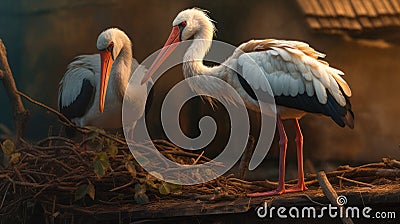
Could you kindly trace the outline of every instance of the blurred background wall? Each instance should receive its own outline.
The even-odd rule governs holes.
[[[302,40],[309,43],[313,47],[327,54],[327,61],[332,65],[346,72],[345,78],[353,90],[352,104],[355,115],[355,129],[341,128],[328,118],[323,117],[307,116],[301,122],[305,139],[305,155],[312,163],[323,164],[329,161],[347,161],[355,163],[378,160],[383,157],[399,158],[400,130],[399,116],[400,112],[400,45],[380,46],[373,44],[364,44],[356,38],[345,38],[341,35],[315,32],[310,27],[298,3],[293,0],[201,1],[180,1],[176,0],[166,1],[149,0],[143,1],[113,0],[3,0],[0,9],[0,36],[7,47],[9,62],[15,76],[19,89],[34,98],[53,107],[57,105],[58,82],[62,77],[68,64],[75,56],[85,53],[96,53],[96,40],[99,33],[109,27],[118,27],[124,30],[133,41],[134,55],[139,62],[155,51],[162,47],[170,31],[172,21],[178,12],[188,7],[198,7],[210,11],[210,17],[216,21],[217,32],[216,39],[235,45],[256,38],[272,38]],[[197,120],[203,114],[213,114],[220,125],[218,135],[207,150],[216,153],[226,141],[229,132],[225,124],[229,121],[222,108],[214,112],[199,100],[193,100],[181,113],[184,128],[189,136],[195,136],[197,132]],[[54,117],[46,113],[40,108],[26,103],[32,115],[29,125],[27,136],[31,139],[38,139],[46,136],[50,125],[56,133],[60,126]],[[157,102],[168,89],[183,78],[180,66],[172,69],[166,77],[156,87]],[[0,123],[12,129],[12,118],[8,100],[5,95],[4,89],[0,87]],[[164,137],[158,126],[154,105],[149,116],[155,119],[150,125],[154,137]],[[295,167],[294,141],[289,141],[289,159]],[[253,128],[252,134],[257,135],[257,115],[252,113]],[[291,122],[286,124],[290,140],[295,140]],[[277,148],[275,144],[269,154],[268,160],[273,160],[277,154]]]

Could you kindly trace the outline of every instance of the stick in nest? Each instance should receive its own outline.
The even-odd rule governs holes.
[[[341,207],[344,205],[339,205],[337,201],[338,196],[336,192],[333,188],[328,179],[324,171],[321,171],[317,173],[317,178],[319,183],[321,187],[323,192],[332,204],[336,206],[337,207]],[[347,217],[341,217],[343,224],[353,224],[353,222],[351,218]]]
[[[58,116],[61,120],[61,122],[65,125],[73,128],[82,133],[87,133],[91,131],[93,131],[92,130],[86,127],[81,127],[74,124],[62,114],[58,111],[53,108],[50,107],[31,98],[25,94],[19,91],[16,91],[17,94],[23,97],[30,102],[39,106],[42,107]],[[106,133],[99,132],[99,136],[100,135],[103,137],[105,137],[114,141],[121,144],[126,145],[126,142],[118,138],[113,136]]]
[[[353,183],[360,185],[363,185],[369,187],[374,187],[374,185],[358,181],[347,178],[341,176],[337,176],[337,178],[348,182]]]

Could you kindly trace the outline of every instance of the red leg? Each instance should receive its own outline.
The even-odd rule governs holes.
[[[301,132],[301,129],[299,125],[298,119],[294,119],[294,121],[296,132],[296,140],[295,138],[297,149],[297,154],[298,174],[298,183],[294,186],[288,189],[287,188],[287,192],[295,192],[307,190],[307,188],[305,185],[304,178],[303,159],[303,136]]]
[[[286,156],[287,144],[288,140],[286,135],[282,121],[278,115],[277,118],[277,126],[279,133],[280,139],[279,144],[280,148],[279,161],[279,183],[277,189],[271,191],[248,194],[247,196],[252,197],[268,196],[277,195],[285,193],[285,166]]]

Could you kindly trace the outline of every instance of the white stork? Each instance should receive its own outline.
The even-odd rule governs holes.
[[[188,9],[179,13],[172,23],[172,31],[165,45],[142,81],[143,82],[150,78],[162,63],[176,47],[179,42],[193,38],[193,41],[184,56],[183,73],[186,78],[201,75],[209,75],[217,77],[229,83],[238,92],[248,108],[254,110],[259,110],[257,99],[253,89],[266,91],[266,87],[262,80],[264,75],[272,89],[277,107],[277,126],[280,138],[279,183],[276,190],[247,195],[252,197],[277,195],[287,192],[294,192],[307,190],[304,180],[303,161],[302,151],[303,147],[303,138],[298,120],[308,113],[322,114],[330,117],[341,127],[348,126],[353,129],[354,123],[354,118],[349,99],[351,92],[350,88],[341,76],[343,72],[331,67],[324,61],[320,60],[324,55],[316,51],[303,42],[270,39],[260,40],[252,40],[241,45],[224,63],[237,67],[236,71],[242,71],[242,77],[231,69],[224,66],[207,67],[203,64],[202,60],[210,48],[215,28],[211,20],[206,13],[198,9]],[[282,121],[286,119],[293,120],[296,130],[298,173],[298,183],[293,187],[286,190],[284,185],[286,152],[288,142]],[[208,90],[214,88],[216,94],[221,93],[218,83],[199,83],[191,82],[189,84],[194,92],[201,94],[205,84]],[[252,58],[257,64],[251,63]],[[256,66],[262,69],[255,68],[250,66]]]
[[[122,127],[122,105],[125,94],[128,94],[126,98],[129,102],[131,114],[133,120],[133,124],[128,124],[132,131],[137,121],[144,113],[147,96],[147,85],[140,85],[140,80],[144,77],[133,77],[127,90],[128,84],[133,72],[138,68],[139,64],[132,56],[132,45],[128,36],[122,31],[116,28],[111,28],[104,31],[98,36],[97,43],[97,48],[101,54],[85,55],[78,56],[74,61],[69,64],[66,72],[59,85],[59,111],[74,123],[80,126],[94,126],[106,129],[114,129]],[[144,74],[144,72],[140,72],[139,74]]]

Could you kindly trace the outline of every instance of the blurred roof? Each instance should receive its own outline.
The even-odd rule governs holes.
[[[337,33],[362,34],[380,32],[388,30],[399,30],[400,26],[400,0],[297,0],[306,17],[308,24],[312,29],[328,33]]]

